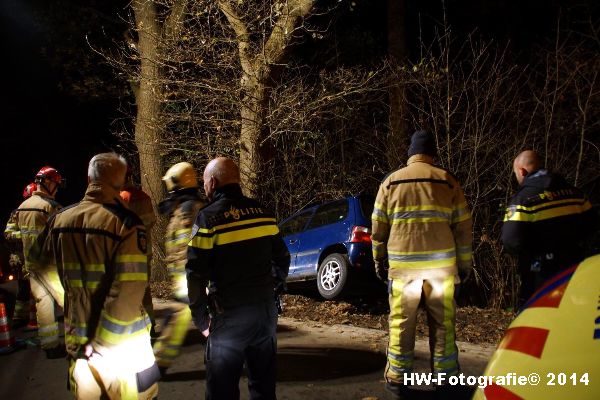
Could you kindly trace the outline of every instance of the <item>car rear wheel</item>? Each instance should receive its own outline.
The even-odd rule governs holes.
[[[348,268],[349,262],[346,255],[334,253],[329,255],[324,259],[319,267],[317,277],[317,284],[318,290],[321,296],[328,300],[337,298],[341,296],[346,286],[348,277]]]

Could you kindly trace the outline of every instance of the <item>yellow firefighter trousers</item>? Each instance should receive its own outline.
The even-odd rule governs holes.
[[[458,358],[458,352],[455,342],[455,309],[454,292],[455,276],[449,276],[444,278],[424,279],[396,279],[389,281],[389,303],[390,307],[389,324],[389,342],[387,352],[387,363],[385,371],[385,378],[388,383],[402,384],[404,379],[404,373],[411,373],[413,368],[416,322],[419,303],[423,294],[429,329],[429,339],[431,355],[431,368],[434,373],[444,372],[448,375],[455,375],[459,373]]]
[[[116,400],[150,400],[158,398],[158,382],[153,384],[141,392],[138,390],[137,373],[146,370],[154,365],[154,358],[150,344],[150,335],[143,335],[135,340],[130,340],[120,348],[101,351],[105,354],[94,353],[89,359],[71,360],[69,369],[71,390],[77,400],[101,400],[105,399]]]
[[[154,352],[157,364],[161,367],[168,368],[172,363],[175,358],[179,355],[181,347],[186,336],[192,318],[190,308],[186,303],[176,302],[171,309],[172,314],[168,315],[164,326],[161,330],[161,334],[154,346]]]
[[[64,289],[61,284],[57,273],[54,271],[42,273],[30,272],[30,280],[31,290],[36,303],[36,313],[38,325],[38,334],[40,339],[42,349],[48,349],[53,348],[59,345],[59,328],[55,313],[55,302],[60,308],[64,308]]]

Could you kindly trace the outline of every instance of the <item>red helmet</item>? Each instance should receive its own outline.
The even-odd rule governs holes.
[[[35,182],[41,182],[45,179],[49,180],[56,183],[62,187],[65,185],[65,181],[60,174],[55,168],[49,166],[45,166],[39,170],[35,177]]]
[[[37,184],[35,183],[29,183],[25,188],[23,192],[23,198],[26,199],[32,196],[33,194],[33,192],[37,190]]]

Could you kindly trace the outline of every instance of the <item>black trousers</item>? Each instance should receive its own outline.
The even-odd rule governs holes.
[[[277,310],[274,302],[240,306],[218,315],[211,320],[210,332],[205,351],[206,379],[206,400],[238,400],[240,396],[239,383],[244,364],[247,366],[249,392],[251,400],[276,400],[276,340]]]
[[[581,262],[584,258],[582,253],[574,251],[569,252],[553,253],[551,259],[545,254],[529,259],[520,262],[519,266],[521,278],[521,286],[519,296],[519,307],[523,306],[536,291],[548,280],[560,272],[565,270]]]

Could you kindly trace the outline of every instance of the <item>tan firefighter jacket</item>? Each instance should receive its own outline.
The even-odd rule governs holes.
[[[23,246],[21,235],[21,233],[18,227],[18,215],[17,210],[14,210],[10,216],[4,231],[4,236],[9,248],[10,253],[9,265],[14,268],[18,269],[20,274],[24,263]]]
[[[81,357],[85,345],[91,343],[94,348],[117,348],[126,349],[128,342],[149,334],[150,321],[141,303],[147,284],[147,241],[145,229],[140,219],[123,204],[118,192],[109,186],[96,182],[90,184],[82,201],[60,211],[49,221],[47,230],[40,237],[32,254],[42,260],[47,257],[54,258],[66,292],[65,311],[65,339],[69,355],[75,359]]]
[[[458,274],[457,267],[464,270],[470,270],[472,263],[472,225],[471,216],[461,186],[453,175],[442,169],[432,165],[433,159],[426,155],[418,154],[409,158],[407,166],[389,174],[380,185],[372,216],[372,242],[374,259],[379,262],[389,261],[389,278],[414,278],[421,279],[439,277]]]
[[[120,196],[131,211],[132,210],[141,219],[146,229],[148,248],[148,254],[149,260],[152,256],[152,245],[151,232],[152,228],[156,222],[156,218],[150,197],[141,189],[133,185],[128,185],[120,192]]]
[[[9,242],[13,247],[16,243],[20,243],[22,246],[21,237],[21,233],[18,227],[18,214],[16,209],[10,215],[8,220],[4,232],[4,236],[7,242]]]
[[[14,230],[19,232],[23,244],[24,270],[29,273],[33,267],[29,259],[29,251],[39,234],[43,231],[50,216],[61,208],[61,205],[51,196],[42,191],[35,191],[31,197],[23,201],[16,211],[16,224]],[[43,266],[39,265],[38,269]]]
[[[179,190],[177,193],[173,194],[159,205],[159,209],[166,214],[170,214],[169,222],[166,230],[165,241],[166,263],[172,282],[174,296],[178,299],[183,299],[187,298],[187,283],[185,267],[186,266],[188,245],[191,239],[192,226],[198,212],[204,205],[199,196],[196,188]]]

